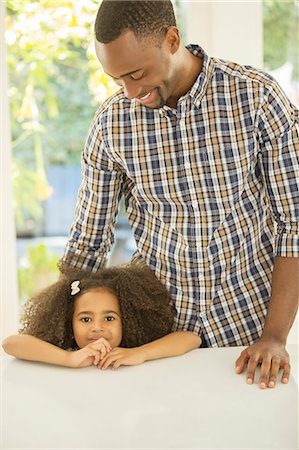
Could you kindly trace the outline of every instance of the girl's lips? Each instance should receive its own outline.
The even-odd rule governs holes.
[[[106,339],[107,341],[107,339],[102,336],[100,336],[96,338],[93,337],[88,339],[89,341],[93,342],[98,340],[102,338]]]
[[[141,98],[136,98],[136,100],[140,103],[145,105],[152,102],[155,98],[157,89],[155,88],[154,88],[146,94],[146,95]]]

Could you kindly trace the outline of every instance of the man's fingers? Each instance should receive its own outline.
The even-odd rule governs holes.
[[[273,388],[275,387],[277,381],[278,373],[280,369],[280,362],[278,358],[273,357],[271,363],[271,367],[268,385],[268,387]]]
[[[259,359],[255,356],[251,356],[248,361],[247,365],[247,369],[246,378],[248,384],[252,384],[254,381],[255,371],[259,362]]]
[[[246,364],[247,364],[246,376],[246,380],[248,384],[254,383],[257,366],[261,365],[259,380],[259,387],[263,389],[268,388],[274,388],[278,380],[280,368],[282,371],[281,382],[285,384],[288,382],[290,375],[291,368],[289,362],[289,356],[284,345],[273,341],[260,340],[243,351],[236,361],[236,373],[242,373]]]
[[[249,359],[249,356],[247,350],[244,350],[236,361],[236,371],[238,374],[242,373]]]
[[[283,371],[281,379],[281,382],[285,384],[288,383],[290,375],[291,369],[291,367],[289,363],[285,363],[284,368],[283,366]]]
[[[261,366],[259,382],[259,385],[261,389],[266,389],[270,380],[269,380],[271,369],[271,355],[265,355],[263,358]]]

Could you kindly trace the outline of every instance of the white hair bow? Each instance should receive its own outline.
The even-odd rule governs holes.
[[[78,293],[79,291],[80,293],[80,288],[79,286],[80,282],[81,281],[77,280],[71,283],[71,295],[74,295]]]

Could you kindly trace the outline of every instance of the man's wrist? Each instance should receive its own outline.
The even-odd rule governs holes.
[[[266,330],[264,330],[260,338],[260,341],[266,342],[272,342],[281,345],[286,345],[287,337],[278,333],[273,332]]]

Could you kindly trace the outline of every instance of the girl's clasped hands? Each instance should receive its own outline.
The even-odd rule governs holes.
[[[116,347],[112,349],[108,341],[104,338],[100,338],[92,343],[88,344],[84,347],[76,351],[69,352],[67,366],[75,368],[91,366],[96,366],[100,369],[104,370],[110,367],[114,370],[123,365],[135,365],[142,364],[145,360],[139,348],[130,348],[132,349]]]

